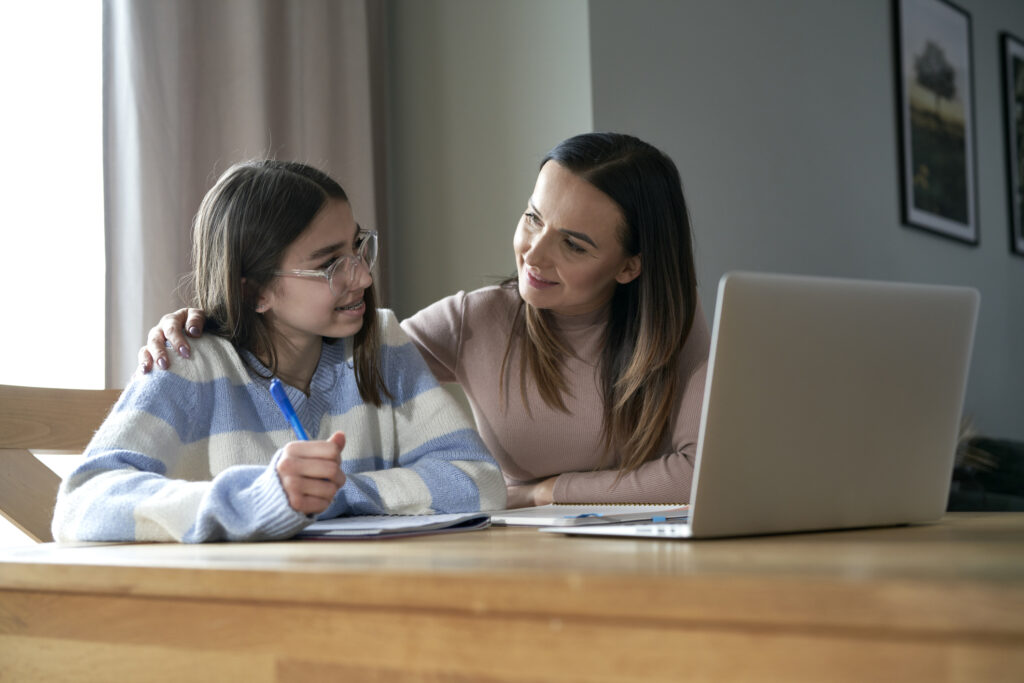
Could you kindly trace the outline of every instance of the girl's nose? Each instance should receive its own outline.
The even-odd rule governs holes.
[[[356,266],[356,275],[355,282],[358,287],[362,289],[367,289],[373,282],[373,275],[369,266],[368,266],[361,258]]]

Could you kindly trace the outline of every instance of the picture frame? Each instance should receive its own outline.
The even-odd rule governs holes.
[[[1006,136],[1008,191],[1010,227],[1010,244],[1011,252],[1024,256],[1024,42],[1009,33],[1002,33],[1003,79]]]
[[[979,243],[977,208],[971,20],[967,12],[946,0],[894,0],[900,142],[902,218],[904,224],[974,245]]]

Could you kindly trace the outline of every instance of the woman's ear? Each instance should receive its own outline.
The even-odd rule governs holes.
[[[627,284],[637,278],[640,274],[642,270],[642,264],[640,255],[638,254],[627,258],[619,272],[616,276],[616,281],[620,284]]]

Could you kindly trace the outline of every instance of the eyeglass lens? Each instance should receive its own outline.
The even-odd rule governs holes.
[[[358,247],[355,255],[343,257],[336,263],[331,277],[330,284],[332,291],[339,294],[349,290],[359,277],[358,267],[363,264],[368,270],[372,270],[376,262],[378,246],[376,232],[366,232]]]

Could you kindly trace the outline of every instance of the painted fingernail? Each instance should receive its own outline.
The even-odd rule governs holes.
[[[188,328],[188,333],[192,336],[197,337],[200,335],[201,331],[197,326],[192,326]]]
[[[157,361],[157,363],[162,370],[166,370],[168,367],[168,363],[166,359],[161,357]]]
[[[188,347],[182,344],[178,349],[179,354],[184,358],[190,358],[190,352]]]

